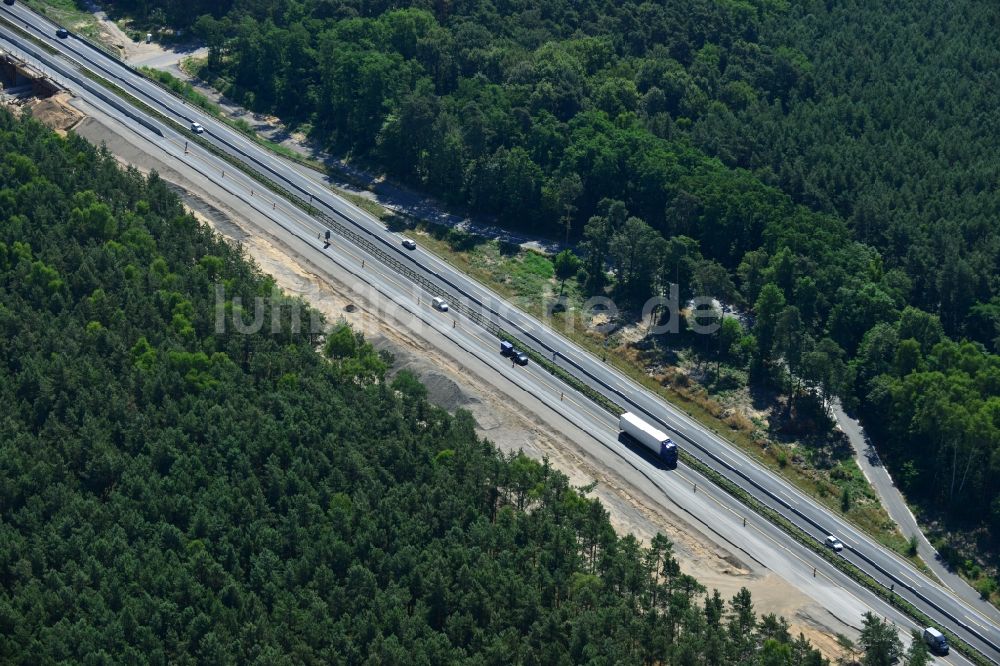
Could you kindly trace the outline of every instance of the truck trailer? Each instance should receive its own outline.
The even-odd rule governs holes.
[[[678,450],[676,444],[664,433],[631,412],[626,412],[620,416],[619,426],[620,430],[636,441],[652,451],[668,466],[676,466],[678,458]]]

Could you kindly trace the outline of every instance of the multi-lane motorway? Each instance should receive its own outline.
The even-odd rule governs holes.
[[[331,261],[348,262],[356,259],[384,266],[378,287],[388,300],[416,305],[412,313],[479,356],[496,353],[496,329],[512,334],[583,383],[620,406],[668,429],[682,448],[790,520],[819,543],[829,534],[836,534],[844,543],[843,557],[980,651],[985,657],[1000,664],[1000,629],[994,609],[966,600],[931,581],[910,564],[804,494],[662,399],[426,251],[406,251],[382,223],[330,192],[320,176],[298,169],[211,117],[185,103],[115,59],[72,35],[65,39],[56,38],[56,26],[23,7],[2,5],[0,15],[61,54],[57,57],[28,42],[0,22],[3,47],[34,63],[77,94],[99,103],[139,132],[191,143],[190,151],[206,153],[183,130],[196,120],[207,129],[201,137],[218,151],[240,162],[300,200],[308,201],[322,213],[307,220],[298,214],[278,223],[301,242],[312,241],[326,228],[333,229],[335,243],[327,252]],[[661,470],[615,441],[616,419],[538,367],[530,366],[517,375],[524,388],[628,458],[631,465],[666,490],[681,478],[696,484],[701,477],[683,466],[675,472]],[[784,549],[823,572],[826,580],[879,609],[881,601],[773,526],[760,526],[770,539],[789,542]],[[199,156],[203,177],[229,181],[232,187],[246,187],[249,181],[216,156],[207,153]],[[82,70],[110,82],[180,127],[173,127],[110,93],[82,74]],[[444,295],[453,305],[452,314],[443,317],[430,310],[426,303],[433,296]],[[735,501],[724,493],[715,490],[716,501],[734,507],[733,516],[739,515]],[[271,218],[277,219],[279,196],[271,194]],[[265,185],[252,195],[264,202]],[[505,360],[491,363],[509,374]]]

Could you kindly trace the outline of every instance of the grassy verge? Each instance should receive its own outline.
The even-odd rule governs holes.
[[[759,461],[788,479],[833,510],[839,510],[844,489],[854,498],[845,514],[858,526],[929,573],[924,562],[910,555],[908,540],[900,534],[879,504],[853,461],[838,465],[839,476],[835,481],[811,469],[788,463],[788,453],[780,446],[773,446],[757,437],[751,429],[723,420],[721,406],[698,388],[651,377],[636,358],[625,358],[607,349],[607,340],[571,326],[572,311],[582,305],[582,294],[573,278],[559,286],[558,294],[567,299],[569,311],[549,317],[553,325],[574,342],[605,359],[629,377],[684,409],[689,415],[750,453]],[[421,243],[466,273],[485,283],[534,316],[545,318],[544,302],[557,294],[552,263],[549,258],[534,252],[525,252],[493,242],[475,242],[474,237],[431,226],[423,226]],[[144,75],[278,154],[324,172],[324,166],[283,146],[260,137],[246,121],[229,119],[220,107],[188,83],[160,70],[141,68]],[[371,214],[384,219],[387,213],[376,203],[354,194],[346,194],[348,199]],[[197,62],[184,65],[197,71]],[[94,17],[76,10],[76,15]]]
[[[213,115],[221,119],[224,115],[220,106],[210,100],[204,95],[195,90],[190,84],[174,76],[168,72],[148,67],[140,67],[139,71],[149,78],[159,83],[169,89],[177,96]]]
[[[310,159],[284,145],[270,140],[258,134],[248,122],[241,118],[234,119],[228,116],[220,106],[198,91],[189,83],[174,76],[168,72],[146,67],[138,69],[148,78],[167,88],[177,96],[200,108],[214,117],[240,132],[258,144],[285,158],[325,174],[326,166],[319,161]]]
[[[688,415],[735,444],[772,470],[781,475],[834,511],[842,513],[864,531],[929,573],[925,563],[917,557],[910,555],[908,539],[900,533],[883,508],[853,459],[841,461],[830,470],[819,471],[802,463],[791,462],[788,448],[762,438],[753,424],[725,418],[723,408],[700,387],[680,381],[673,375],[657,378],[650,375],[636,355],[623,356],[620,349],[609,349],[603,336],[573,324],[584,299],[575,280],[571,278],[561,288],[554,278],[551,259],[531,251],[513,251],[499,247],[498,243],[470,240],[466,234],[421,224],[413,235],[425,247],[464,272],[483,282],[530,314],[550,321],[562,334],[615,367],[624,374],[684,410]],[[568,312],[548,315],[545,303],[560,293],[567,299]],[[842,501],[845,488],[849,498],[847,512],[842,511]]]
[[[37,0],[21,0],[25,5],[34,11],[45,16],[59,25],[67,28],[77,34],[85,36],[93,41],[100,43],[100,32],[97,19],[92,13],[80,9],[75,0],[48,0],[44,2]]]
[[[914,606],[900,597],[893,589],[887,588],[871,578],[859,572],[853,565],[825,548],[817,548],[815,540],[779,514],[761,503],[726,478],[687,454],[682,449],[681,458],[685,463],[738,499],[745,505],[778,526],[802,544],[818,553],[826,560],[849,577],[863,585],[873,593],[915,620],[920,626],[935,626],[934,622]],[[992,662],[948,630],[942,630],[952,647],[967,657],[974,663],[985,666]]]
[[[608,361],[626,375],[681,407],[691,416],[739,446],[833,510],[839,510],[845,488],[852,499],[846,514],[855,524],[930,574],[924,562],[910,554],[908,539],[896,530],[853,461],[840,462],[833,471],[835,478],[789,463],[785,447],[763,444],[752,432],[721,420],[720,406],[696,387],[674,385],[650,376],[640,364],[607,351],[607,343],[588,333],[563,327],[563,334],[593,353],[607,356]],[[507,256],[491,257],[489,243],[471,252],[456,249],[439,234],[430,234],[422,242],[465,272],[484,282],[535,316],[544,316],[542,297],[552,295],[551,261],[534,253],[492,253]],[[141,68],[142,72],[190,103],[206,111],[275,153],[325,173],[325,166],[282,145],[259,136],[247,122],[228,118],[219,106],[186,82],[160,70]],[[75,0],[24,0],[26,5],[95,42],[101,42],[97,19],[89,12],[79,9]],[[973,566],[958,566],[960,571],[984,596],[997,601],[996,581]],[[357,195],[341,193],[355,204],[377,217],[386,218],[385,211],[378,204]],[[184,70],[198,75],[204,63],[188,59],[183,64]],[[579,300],[574,281],[570,279],[568,299],[572,302]],[[564,323],[566,318],[556,315],[551,318],[555,324]]]
[[[939,532],[929,535],[930,541],[947,565],[967,581],[979,593],[981,598],[995,605],[1000,604],[1000,590],[998,590],[998,576],[995,561],[983,560],[980,554],[983,550],[976,546],[976,539],[989,539],[988,534],[977,534],[985,529],[960,532]]]
[[[360,190],[368,189],[369,183],[359,179],[353,174],[334,163],[328,164],[322,161],[304,155],[280,143],[273,142],[259,135],[254,135],[255,140],[261,145],[286,158],[309,167]],[[188,57],[181,60],[178,67],[189,76],[200,80],[204,86],[222,94],[229,88],[229,82],[223,78],[215,77],[207,70],[207,58]],[[234,126],[249,135],[254,134],[254,130],[244,121],[236,119]],[[305,135],[309,135],[310,123],[306,123],[295,128]],[[349,193],[341,193],[345,196],[356,196]],[[361,198],[357,197],[358,201],[365,201]],[[370,209],[371,214],[376,215],[374,211]]]
[[[841,558],[835,558],[811,538],[778,514],[760,503],[729,480],[703,465],[683,451],[682,456],[686,463],[705,475],[746,505],[779,526],[795,538],[828,560],[852,578],[878,594],[922,624],[930,624],[929,618]],[[296,203],[308,214],[319,213],[305,202],[275,183],[255,172],[245,165],[220,151],[199,136],[192,139],[204,148],[254,177],[280,195]],[[543,367],[593,399],[603,408],[614,414],[619,414],[622,409],[611,401],[599,395],[537,353],[531,351],[532,358]],[[150,116],[168,124],[177,124],[115,85],[94,75],[84,72],[86,76],[127,101]],[[946,631],[953,646],[979,665],[991,663],[964,642]],[[15,30],[48,52],[54,52],[51,48],[28,35],[17,26],[13,26]],[[503,331],[494,331],[502,338],[518,343],[516,339]],[[395,217],[383,210],[377,217],[386,218]],[[348,230],[345,235],[356,236]]]
[[[349,201],[354,205],[370,214],[380,220],[387,222],[398,218],[377,203],[367,198],[354,193],[334,188],[338,195]]]

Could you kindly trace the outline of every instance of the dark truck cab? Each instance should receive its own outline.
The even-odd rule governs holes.
[[[513,344],[507,341],[501,341],[500,346],[500,351],[502,355],[511,358],[516,363],[523,366],[527,365],[529,360],[527,354],[515,348]]]

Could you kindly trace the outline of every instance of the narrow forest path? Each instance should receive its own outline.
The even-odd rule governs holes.
[[[839,429],[847,436],[854,451],[857,463],[888,513],[907,539],[916,534],[918,555],[945,586],[982,613],[996,621],[1000,621],[1000,610],[981,598],[978,592],[971,585],[945,565],[938,552],[928,540],[888,471],[883,465],[874,447],[866,435],[860,422],[846,414],[839,402],[835,401],[830,409]]]

